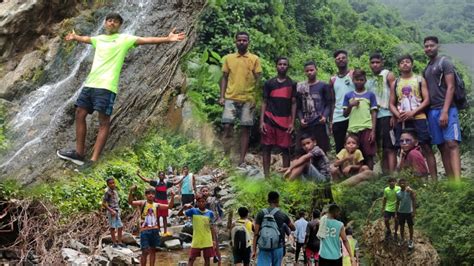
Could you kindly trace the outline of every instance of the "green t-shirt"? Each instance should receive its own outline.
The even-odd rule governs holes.
[[[106,35],[99,35],[91,38],[91,42],[95,50],[94,58],[91,70],[85,83],[86,87],[107,89],[117,94],[120,73],[125,57],[130,49],[136,47],[136,41],[138,37],[130,35],[116,33],[118,34]]]
[[[352,107],[351,111],[349,115],[349,123],[347,131],[353,133],[357,133],[366,129],[372,129],[371,111],[377,109],[377,104],[376,97],[374,93],[369,91],[366,91],[359,93],[355,91],[351,91],[345,95],[343,105],[343,109],[348,108],[351,100],[359,100],[359,105]]]
[[[384,190],[384,197],[386,198],[386,202],[385,211],[390,212],[395,212],[396,210],[397,192],[398,192],[402,189],[398,186],[395,186],[394,189],[389,188],[391,187],[386,187]]]

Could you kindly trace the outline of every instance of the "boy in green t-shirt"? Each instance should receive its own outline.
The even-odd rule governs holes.
[[[117,13],[111,13],[106,16],[104,24],[106,34],[92,37],[76,35],[74,31],[65,37],[65,41],[77,41],[83,43],[91,44],[95,49],[95,53],[92,67],[82,90],[75,104],[76,108],[75,116],[76,128],[76,147],[72,150],[61,150],[56,152],[60,158],[71,161],[79,165],[83,165],[85,161],[85,141],[87,129],[86,120],[87,115],[91,114],[96,110],[99,114],[99,129],[91,158],[91,162],[97,161],[104,147],[109,134],[111,124],[110,119],[118,87],[118,83],[121,70],[124,60],[130,49],[139,45],[152,44],[181,41],[185,38],[185,33],[175,33],[175,28],[165,37],[139,37],[126,34],[119,34],[118,32],[123,23],[123,18]]]
[[[391,238],[390,221],[392,217],[395,221],[395,231],[394,235],[395,241],[397,238],[398,222],[396,218],[396,210],[397,194],[400,190],[400,187],[396,185],[396,179],[391,176],[388,180],[389,185],[384,190],[384,195],[382,205],[382,216],[383,214],[386,230],[386,234],[385,239],[388,240]]]
[[[377,104],[376,97],[374,93],[365,89],[366,77],[365,71],[356,68],[353,73],[353,82],[356,87],[354,91],[346,93],[343,103],[343,115],[349,118],[348,132],[356,135],[359,139],[359,146],[364,158],[364,164],[368,166],[372,171],[374,164],[374,157],[376,153],[376,141],[375,137],[377,113]]]

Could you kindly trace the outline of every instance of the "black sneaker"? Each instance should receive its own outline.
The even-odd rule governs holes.
[[[84,156],[79,155],[75,150],[62,150],[64,151],[58,150],[57,153],[58,157],[62,158],[60,159],[68,160],[78,165],[83,165],[84,163]]]

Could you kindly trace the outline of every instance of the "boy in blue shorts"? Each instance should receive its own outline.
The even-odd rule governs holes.
[[[116,188],[115,181],[113,178],[110,177],[106,179],[107,189],[104,195],[102,205],[106,210],[110,231],[114,249],[115,248],[126,247],[126,245],[122,243],[122,229],[123,225],[120,216],[119,200],[119,196]],[[117,238],[115,233],[117,230]]]
[[[147,265],[147,257],[150,256],[150,265],[155,265],[155,259],[156,247],[158,247],[160,243],[160,232],[158,216],[158,211],[163,210],[167,210],[174,206],[174,191],[170,192],[171,199],[168,204],[162,204],[154,202],[155,196],[155,188],[146,188],[145,195],[146,200],[134,200],[133,194],[137,189],[136,184],[130,188],[128,199],[129,204],[134,207],[138,207],[141,209],[140,232],[140,245],[142,252],[140,263],[142,266]]]
[[[109,134],[111,122],[111,115],[118,88],[119,77],[124,60],[129,51],[139,45],[152,44],[181,41],[185,38],[184,33],[174,33],[174,28],[167,37],[139,37],[126,34],[120,34],[118,32],[123,23],[123,18],[117,13],[111,13],[106,16],[104,24],[106,34],[92,37],[76,35],[74,31],[65,37],[65,41],[75,41],[90,44],[95,48],[95,53],[91,71],[88,76],[84,86],[75,104],[76,108],[75,116],[76,128],[76,148],[72,150],[63,150],[57,151],[57,155],[62,159],[68,160],[79,165],[83,165],[85,161],[85,141],[87,129],[86,120],[87,115],[91,114],[96,110],[99,114],[99,130],[91,159],[91,163],[97,161],[104,147]]]

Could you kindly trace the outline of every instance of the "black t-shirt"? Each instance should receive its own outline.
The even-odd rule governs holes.
[[[275,213],[274,217],[278,226],[280,230],[280,234],[281,240],[280,238],[281,243],[285,243],[285,232],[283,231],[284,227],[283,224],[289,225],[291,222],[290,218],[284,213],[280,210],[279,210]],[[264,213],[262,209],[257,215],[255,220],[255,224],[261,226],[265,214]],[[269,213],[275,208],[267,208],[267,209]]]
[[[448,74],[454,74],[454,65],[445,57],[442,62],[441,67],[439,63],[442,57],[438,57],[428,64],[424,72],[424,76],[426,80],[430,98],[430,108],[439,109],[443,107],[445,101],[446,95],[446,90],[447,88],[443,78]],[[443,72],[443,76],[440,87],[440,77]],[[454,103],[453,101],[452,107]]]
[[[264,116],[264,121],[276,127],[280,128],[284,130],[288,129],[289,124],[291,121],[291,112],[292,98],[296,98],[296,83],[294,82],[289,77],[283,82],[279,82],[277,78],[273,78],[265,82],[263,93],[263,97],[267,104]]]
[[[307,245],[313,252],[315,252],[319,251],[319,247],[320,241],[318,237],[317,238],[317,234],[319,227],[319,220],[312,220],[307,224],[306,235],[308,236],[308,240]]]

